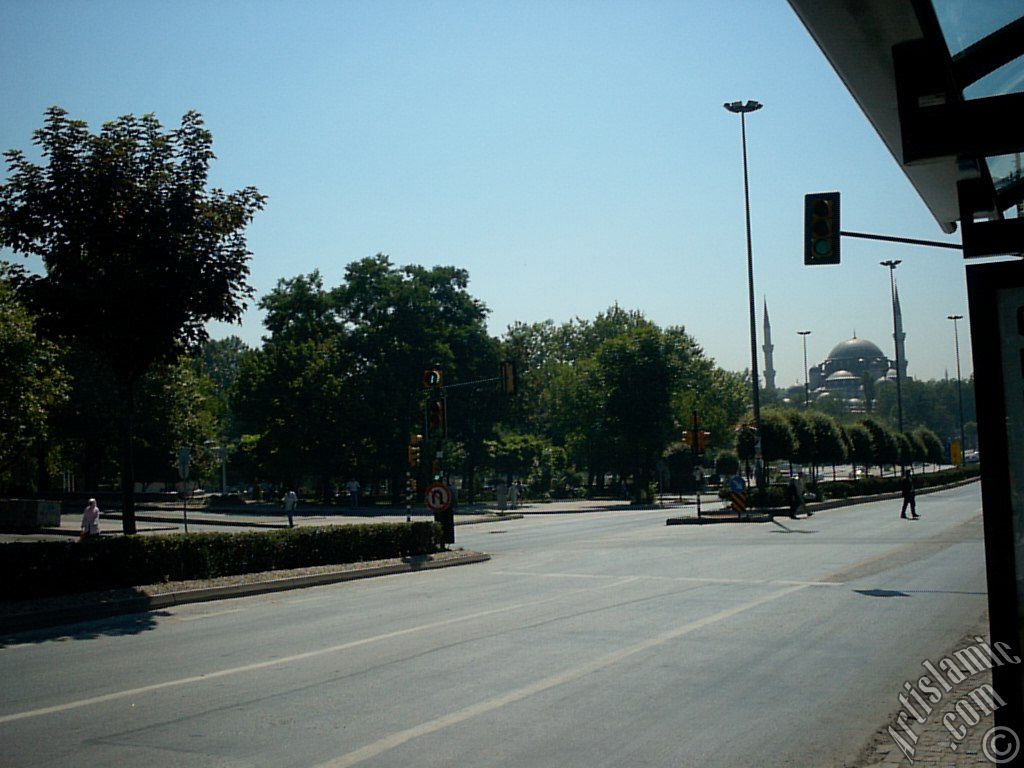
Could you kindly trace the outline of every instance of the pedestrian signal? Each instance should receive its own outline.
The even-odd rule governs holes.
[[[805,195],[804,265],[840,264],[840,192],[814,193]]]

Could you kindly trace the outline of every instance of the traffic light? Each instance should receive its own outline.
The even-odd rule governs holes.
[[[439,387],[443,386],[443,379],[441,371],[436,369],[425,370],[422,376],[422,381],[424,388]]]
[[[689,430],[685,430],[683,433],[683,442],[684,444],[693,448],[694,446],[693,432]]]
[[[408,447],[408,463],[410,467],[416,467],[420,465],[421,451],[420,443],[421,444],[424,436],[418,434],[411,437],[409,446]]]
[[[804,265],[840,264],[840,192],[814,193],[805,195]]]
[[[707,431],[696,431],[696,438],[697,442],[695,448],[697,452],[702,452],[707,448],[710,443],[711,432]]]
[[[442,438],[446,437],[446,401],[442,398],[428,400],[427,407],[427,427],[426,434],[428,438]]]
[[[517,387],[517,376],[516,367],[514,363],[510,361],[502,361],[500,364],[500,374],[502,390],[504,394],[511,395],[515,394]]]

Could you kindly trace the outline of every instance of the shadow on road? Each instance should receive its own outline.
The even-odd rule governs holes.
[[[103,636],[118,636],[135,635],[155,628],[160,617],[170,616],[167,612],[146,610],[150,600],[143,592],[128,588],[98,593],[86,593],[31,601],[0,604],[0,649],[10,646],[59,640],[88,640]]]
[[[870,589],[868,590],[852,590],[855,592],[862,595],[873,597],[891,598],[894,597],[909,597],[910,595],[905,592],[894,590]]]
[[[779,522],[776,518],[772,517],[771,522],[783,530],[773,530],[772,533],[788,533],[811,534],[818,533],[818,530],[802,530],[790,528]]]

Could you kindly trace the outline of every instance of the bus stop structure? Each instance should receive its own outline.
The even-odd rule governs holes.
[[[995,0],[967,4],[946,0],[788,0],[791,6],[946,234],[960,231],[966,268],[976,391],[991,640],[1024,659],[1021,604],[1024,597],[1024,261],[1024,211],[1024,179],[1020,170],[1024,139],[1019,116],[1024,114],[1024,3]],[[1012,728],[1024,739],[1024,663],[993,668],[993,687],[1006,704],[995,712],[996,724]],[[980,257],[1005,257],[999,261],[973,262]]]

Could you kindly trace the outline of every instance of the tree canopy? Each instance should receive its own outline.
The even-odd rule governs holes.
[[[45,335],[82,346],[115,375],[124,407],[122,460],[123,516],[125,533],[134,533],[134,496],[133,439],[136,384],[156,362],[168,362],[207,339],[208,320],[238,321],[252,292],[247,280],[249,255],[243,230],[266,200],[253,186],[230,193],[207,187],[213,137],[196,111],[185,113],[178,128],[166,132],[154,115],[120,117],[103,125],[98,134],[91,134],[85,121],[71,119],[63,109],[51,107],[33,140],[45,162],[36,165],[17,149],[5,153],[10,176],[0,187],[0,244],[22,255],[40,257],[45,272],[41,275],[22,274],[20,289]]]

